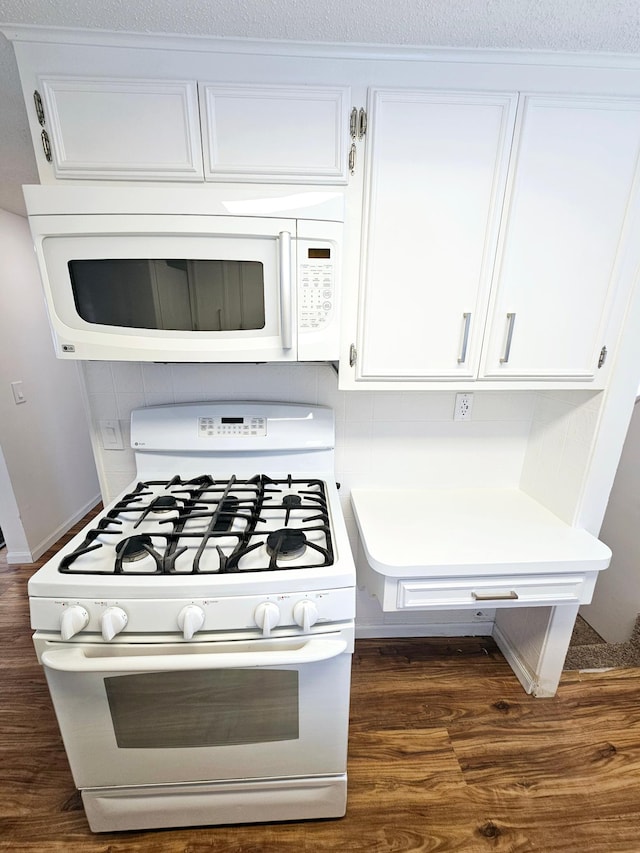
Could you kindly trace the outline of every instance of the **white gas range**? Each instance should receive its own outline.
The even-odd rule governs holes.
[[[34,642],[48,681],[76,785],[80,790],[93,831],[341,816],[346,808],[346,754],[351,660],[355,611],[355,572],[334,475],[334,414],[327,408],[293,404],[228,402],[142,408],[132,413],[131,436],[138,476],[131,486],[30,579],[29,593]]]

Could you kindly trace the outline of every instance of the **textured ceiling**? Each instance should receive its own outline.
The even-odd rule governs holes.
[[[640,54],[640,5],[637,0],[505,0],[309,0],[234,0],[234,4],[215,0],[189,0],[184,4],[167,0],[0,0],[0,24],[25,24],[150,33],[196,34],[210,36],[407,45],[531,49]],[[38,182],[12,46],[0,35],[0,207],[16,213],[24,213],[20,184]]]

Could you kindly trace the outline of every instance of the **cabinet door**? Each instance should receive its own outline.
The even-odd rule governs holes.
[[[263,181],[325,183],[347,183],[350,96],[348,88],[319,88],[303,86],[269,86],[200,84],[200,101],[203,126],[203,141],[205,156],[205,179],[222,181]]]
[[[640,102],[619,99],[531,96],[524,98],[512,163],[493,303],[482,370],[485,378],[592,380],[597,376],[601,347],[615,345],[605,334],[627,236],[625,225],[637,171],[640,148]]]
[[[49,136],[55,178],[133,180],[203,180],[196,82],[103,79],[60,77],[41,77],[38,84],[44,107],[43,129]]]
[[[477,371],[517,101],[517,95],[396,90],[373,90],[370,95],[365,212],[357,367],[359,379],[470,379]]]

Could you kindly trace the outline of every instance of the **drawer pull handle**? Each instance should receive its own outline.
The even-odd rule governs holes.
[[[518,594],[514,591],[508,591],[510,592],[499,593],[480,593],[472,592],[471,594],[474,600],[479,601],[504,600],[518,600]]]

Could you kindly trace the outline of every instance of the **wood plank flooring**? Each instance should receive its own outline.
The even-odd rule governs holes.
[[[25,584],[34,567],[7,566],[0,554],[0,850],[40,853],[323,853],[366,850],[372,853],[531,853],[638,853],[640,849],[640,669],[621,669],[600,673],[565,672],[556,698],[536,699],[526,696],[491,639],[358,640],[354,658],[349,760],[349,795],[347,815],[339,820],[118,833],[94,835],[89,830],[71,778],[45,681],[32,649]]]

